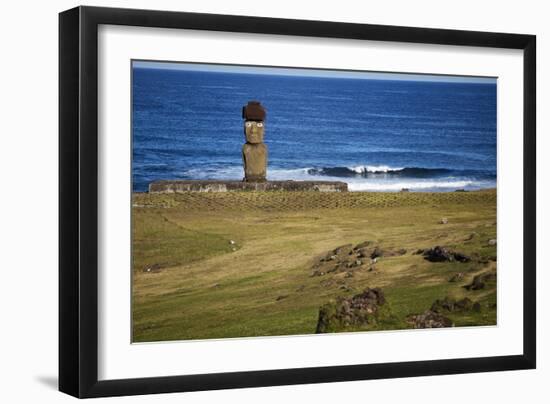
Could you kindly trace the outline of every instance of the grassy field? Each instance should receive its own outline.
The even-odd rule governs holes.
[[[458,326],[496,324],[496,283],[491,283],[482,290],[470,291],[464,288],[476,275],[496,268],[496,245],[487,241],[496,238],[496,190],[470,192],[434,193],[383,193],[255,192],[158,194],[133,194],[133,342],[302,334],[315,333],[320,306],[340,296],[353,296],[367,287],[382,287],[392,314],[387,320],[366,326],[363,330],[411,328],[405,317],[428,310],[436,299],[468,297],[481,305],[481,311],[445,314]],[[312,267],[319,258],[340,245],[360,243],[367,240],[384,249],[407,249],[404,255],[380,258],[378,262],[365,265],[351,273],[338,272],[312,277]],[[447,247],[473,257],[470,262],[429,262],[414,251],[438,246]],[[449,282],[450,277],[460,272],[465,277],[457,282]]]

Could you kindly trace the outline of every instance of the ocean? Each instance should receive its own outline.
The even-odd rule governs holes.
[[[132,138],[133,152],[132,171],[134,192],[146,191],[150,182],[162,179],[222,179],[241,180],[243,176],[241,153],[244,138],[241,108],[250,100],[258,100],[266,107],[265,140],[269,151],[267,177],[272,180],[335,180],[347,182],[351,191],[440,191],[471,190],[496,187],[496,83],[437,82],[311,77],[191,71],[133,67],[132,89]]]

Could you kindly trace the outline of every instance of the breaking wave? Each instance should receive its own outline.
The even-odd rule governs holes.
[[[392,167],[384,165],[374,166],[362,166],[342,167],[332,167],[312,168],[307,171],[311,175],[338,177],[346,178],[347,177],[397,177],[420,178],[429,178],[453,174],[453,170],[442,168],[401,167]]]
[[[347,182],[349,191],[399,191],[406,189],[413,191],[433,191],[438,192],[452,191],[460,189],[471,190],[486,188],[492,188],[496,186],[496,175],[492,172],[468,170],[453,170],[446,168],[396,167],[386,165],[359,165],[347,167],[336,167],[268,168],[268,180],[288,180],[301,181],[314,180]],[[180,174],[182,178],[191,179],[208,179],[241,180],[244,173],[241,165],[222,165],[186,170]]]

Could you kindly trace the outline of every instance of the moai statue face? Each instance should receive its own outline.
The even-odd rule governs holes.
[[[243,146],[242,153],[244,168],[244,181],[251,182],[266,182],[267,158],[268,154],[267,147],[263,142],[264,138],[266,111],[259,101],[249,101],[247,105],[243,107],[242,116],[244,120],[244,133],[246,138],[246,142]]]
[[[265,130],[265,126],[264,122],[258,121],[254,121],[246,120],[244,126],[244,131],[246,139],[246,143],[255,144],[263,143]]]

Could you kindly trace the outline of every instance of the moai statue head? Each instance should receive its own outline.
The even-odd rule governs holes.
[[[251,182],[261,182],[266,181],[267,159],[267,146],[263,143],[265,127],[264,123],[266,115],[266,111],[259,101],[249,101],[247,105],[242,108],[242,116],[244,120],[244,131],[246,142],[242,152],[245,176],[244,181]]]
[[[247,143],[254,144],[263,143],[264,135],[265,132],[264,125],[266,114],[264,107],[257,101],[249,101],[247,105],[243,107],[242,112],[243,119],[245,120],[244,127],[244,131]]]

